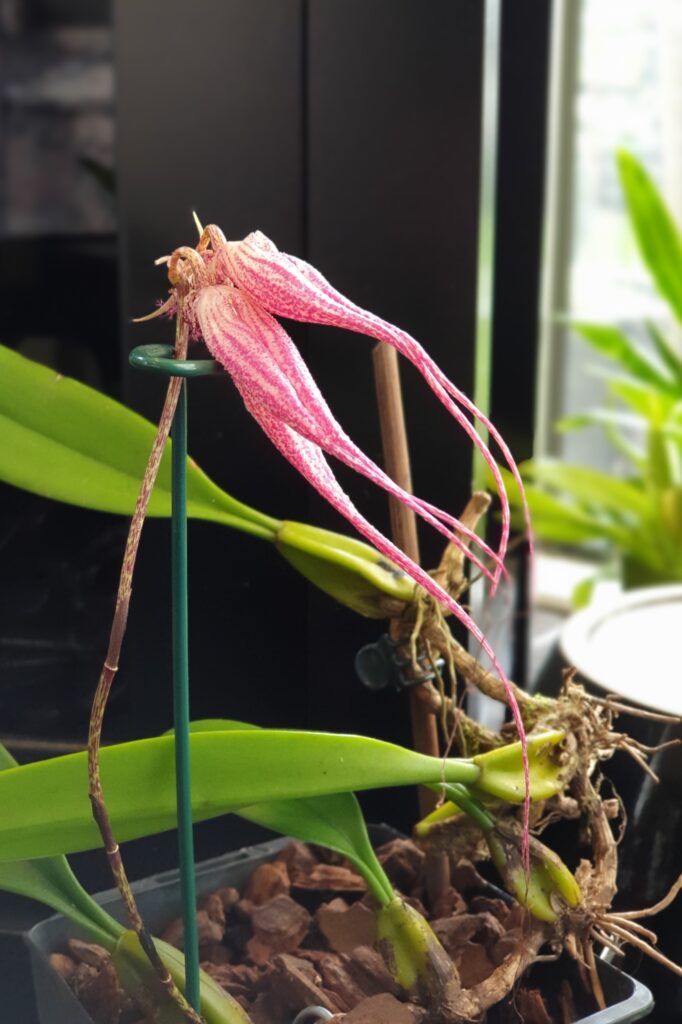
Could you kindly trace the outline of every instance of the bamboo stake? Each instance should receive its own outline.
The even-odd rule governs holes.
[[[373,350],[375,381],[385,467],[386,472],[404,490],[412,494],[412,483],[408,444],[401,390],[397,351],[384,343],[380,343]],[[414,747],[417,752],[436,757],[440,755],[436,718],[423,698],[422,685],[415,685],[409,690],[411,723]],[[389,497],[392,539],[418,565],[420,560],[415,513],[395,498]],[[421,787],[419,793],[420,814],[424,816],[434,809],[437,797],[431,792]],[[399,626],[399,620],[391,620],[391,635],[396,636]]]

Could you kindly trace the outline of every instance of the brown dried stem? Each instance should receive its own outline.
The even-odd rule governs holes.
[[[101,780],[100,751],[104,715],[110,691],[118,669],[122,644],[126,629],[132,590],[133,576],[142,531],[149,502],[169,436],[182,384],[181,378],[173,377],[169,382],[158,429],[145,471],[127,537],[107,653],[92,704],[88,738],[88,761],[89,793],[94,818],[101,835],[108,860],[132,926],[161,984],[188,1020],[201,1024],[203,1018],[192,1008],[176,985],[160,957],[152,939],[143,922],[130,886],[106,806]],[[176,327],[175,358],[184,359],[187,351],[188,333],[181,314],[181,300],[179,300]]]

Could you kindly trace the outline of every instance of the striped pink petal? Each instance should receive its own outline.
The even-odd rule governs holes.
[[[523,483],[515,461],[505,441],[486,415],[479,410],[471,400],[452,383],[414,338],[405,332],[357,306],[332,287],[316,269],[304,261],[280,252],[272,242],[260,232],[254,232],[241,242],[229,242],[219,247],[216,256],[222,272],[242,288],[249,292],[263,308],[276,315],[302,321],[336,326],[368,335],[393,346],[419,369],[429,385],[483,455],[497,486],[502,506],[502,528],[499,555],[503,559],[507,549],[510,521],[509,505],[503,481],[495,460],[472,424],[455,403],[453,398],[484,425],[499,448],[516,481],[523,500],[529,542],[532,548],[532,531]],[[495,583],[500,577],[499,563],[495,573]]]
[[[338,424],[294,343],[277,321],[257,304],[246,292],[228,285],[215,285],[201,288],[193,299],[193,311],[208,349],[228,370],[245,400],[256,401],[299,434],[377,484],[404,503],[458,547],[491,579],[491,573],[477,555],[461,541],[458,532],[480,547],[485,554],[499,564],[499,557],[472,531],[454,517],[406,492],[358,448]]]

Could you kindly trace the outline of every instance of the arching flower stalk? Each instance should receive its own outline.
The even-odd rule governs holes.
[[[262,233],[256,231],[240,242],[229,242],[216,225],[203,229],[197,248],[183,247],[157,262],[168,262],[172,287],[169,299],[149,317],[178,313],[177,291],[183,292],[182,313],[191,337],[203,339],[212,356],[226,368],[252,416],[287,460],[367,539],[466,626],[489,657],[504,686],[523,748],[526,791],[523,860],[528,865],[529,786],[525,734],[517,702],[498,659],[481,630],[460,604],[427,573],[361,515],[337,481],[325,455],[334,456],[399,499],[460,549],[491,580],[493,593],[503,572],[509,531],[509,507],[502,478],[493,456],[466,413],[483,423],[501,451],[523,493],[519,472],[506,443],[485,415],[448,379],[412,336],[355,305],[334,289],[316,269],[300,259],[280,252]],[[501,542],[497,553],[458,519],[403,490],[358,448],[338,424],[297,349],[275,316],[311,323],[331,325],[364,334],[393,346],[416,366],[436,395],[484,456],[497,485],[502,506]],[[483,555],[492,561],[492,571],[482,560]]]

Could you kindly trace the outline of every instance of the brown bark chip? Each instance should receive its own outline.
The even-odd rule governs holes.
[[[385,993],[366,998],[354,1008],[343,1020],[343,1024],[415,1024],[415,1018],[409,1007],[390,994]]]
[[[350,906],[341,898],[337,898],[321,906],[316,913],[316,922],[320,931],[327,941],[331,950],[338,953],[349,953],[358,946],[373,945],[376,939],[376,918],[372,910],[360,901]]]
[[[467,904],[458,890],[450,886],[436,898],[432,906],[430,916],[434,919],[444,918],[465,912],[467,909]]]
[[[110,959],[109,954],[106,949],[99,945],[94,943],[89,943],[76,939],[71,938],[67,940],[67,947],[72,958],[80,963],[84,963],[97,968],[101,967],[104,963]]]
[[[485,881],[472,862],[465,858],[461,858],[453,869],[451,880],[454,887],[461,892],[466,893],[472,890],[479,890],[485,888],[486,884]]]
[[[333,994],[335,999],[343,1009],[350,1010],[369,994],[364,991],[353,977],[348,965],[348,957],[331,954],[320,961],[319,968],[324,988]]]
[[[294,873],[292,879],[292,888],[304,891],[315,891],[337,893],[343,892],[356,893],[365,893],[366,885],[361,877],[343,865],[318,863],[312,869],[309,873]]]
[[[111,960],[107,959],[98,969],[82,963],[81,968],[87,967],[88,971],[93,971],[94,975],[83,981],[77,992],[84,1007],[99,1024],[118,1024],[123,1007],[124,995],[117,978],[115,969]]]
[[[54,970],[66,980],[69,981],[72,977],[76,969],[76,963],[71,957],[59,953],[49,954],[49,961]]]
[[[199,910],[205,911],[209,919],[220,926],[224,929],[226,921],[226,909],[219,892],[214,892],[206,896],[201,898],[198,903]]]
[[[263,993],[258,995],[255,1002],[245,1007],[253,1024],[272,1024],[281,1017],[279,1005],[272,997],[269,993]]]
[[[398,988],[381,955],[374,949],[368,946],[363,946],[352,951],[348,958],[348,967],[350,974],[367,995],[372,995],[384,992],[397,994]]]
[[[331,994],[324,991],[321,978],[311,963],[291,955],[283,954],[275,957],[272,962],[273,971],[267,977],[268,990],[273,998],[285,1008],[293,1012],[312,1005],[320,1005],[332,1013],[338,1013],[344,1009]]]
[[[410,840],[398,838],[390,841],[377,849],[377,856],[392,883],[403,893],[409,893],[416,887],[419,881],[425,857],[425,853]]]
[[[462,914],[449,918],[440,919],[432,922],[433,930],[450,957],[454,960],[466,944],[472,940],[478,929],[479,925],[478,917],[470,914]]]
[[[259,968],[244,964],[218,964],[206,962],[201,965],[203,970],[211,976],[219,985],[236,998],[247,996],[252,997],[258,990],[262,975]]]
[[[501,922],[505,924],[510,912],[510,907],[504,900],[497,898],[493,898],[482,896],[476,896],[470,902],[470,909],[472,913],[480,913],[485,912],[491,914]]]
[[[522,940],[522,932],[520,928],[514,928],[507,932],[498,940],[490,951],[491,959],[496,966],[500,965],[507,956],[517,951]]]
[[[469,989],[488,978],[494,970],[494,966],[490,959],[484,946],[478,943],[470,942],[465,944],[457,956],[456,961],[461,983],[464,989]]]
[[[224,922],[220,924],[209,917],[207,910],[198,910],[196,916],[197,932],[201,959],[207,959],[209,947],[214,943],[222,941],[224,933]],[[176,918],[168,924],[161,934],[161,938],[166,942],[180,949],[184,949],[184,927],[182,918]]]
[[[200,952],[200,957],[202,962],[209,962],[218,965],[231,963],[233,958],[230,950],[226,945],[221,942],[212,942],[202,945]]]
[[[217,890],[215,894],[221,901],[225,914],[228,914],[237,902],[239,902],[240,896],[239,891],[233,887],[224,887]]]
[[[275,954],[288,952],[295,949],[305,938],[311,923],[311,918],[306,909],[286,895],[280,894],[261,906],[252,907],[251,919],[254,935],[246,944],[247,955],[256,964],[266,964]]]
[[[262,905],[277,896],[283,894],[288,895],[291,886],[289,875],[286,864],[281,861],[274,861],[270,863],[265,863],[256,868],[250,877],[244,892],[244,898],[256,905]]]
[[[309,847],[305,844],[299,841],[291,841],[277,856],[274,862],[282,862],[287,868],[290,875],[297,874],[306,874],[310,872],[317,862],[315,857]]]

